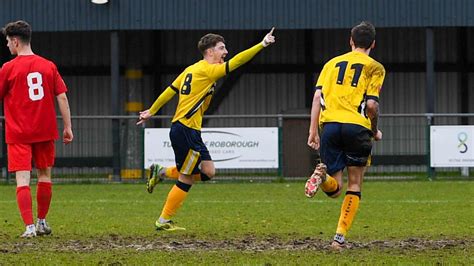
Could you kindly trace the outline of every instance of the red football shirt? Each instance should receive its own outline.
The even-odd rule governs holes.
[[[37,55],[28,55],[24,56],[18,56],[12,60],[4,64],[0,71],[0,100],[4,100],[4,111],[6,122],[6,143],[32,143],[58,139],[58,133],[54,100],[56,96],[67,91],[65,84],[54,63]]]

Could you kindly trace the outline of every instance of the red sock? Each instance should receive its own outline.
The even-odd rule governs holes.
[[[52,184],[49,182],[38,182],[37,187],[37,214],[39,219],[45,219],[47,214],[49,210],[50,205],[52,196]]]
[[[31,191],[29,186],[20,186],[22,187],[17,187],[16,192],[17,201],[20,212],[20,213],[25,224],[25,225],[29,225],[33,224],[32,204]]]

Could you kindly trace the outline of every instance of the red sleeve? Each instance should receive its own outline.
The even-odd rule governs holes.
[[[8,89],[7,84],[7,80],[8,80],[6,68],[4,65],[0,70],[0,101],[1,99],[2,101],[6,94]]]
[[[54,70],[55,86],[54,92],[56,96],[62,93],[63,93],[67,92],[67,88],[63,80],[56,67],[57,66],[54,66]]]

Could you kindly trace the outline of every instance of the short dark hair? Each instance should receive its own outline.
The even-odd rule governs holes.
[[[365,21],[363,21],[358,25],[352,28],[351,33],[351,37],[353,41],[356,48],[362,48],[366,49],[370,48],[370,47],[375,39],[376,32],[375,29],[374,25],[369,22]]]
[[[215,47],[218,42],[222,42],[225,43],[225,42],[224,38],[220,35],[211,33],[204,35],[199,41],[197,46],[202,55],[204,55],[206,50],[210,48]]]
[[[5,25],[6,26],[2,28],[2,31],[3,35],[10,37],[17,37],[24,43],[29,44],[31,40],[32,31],[31,27],[27,22],[20,20],[19,21],[11,22]]]

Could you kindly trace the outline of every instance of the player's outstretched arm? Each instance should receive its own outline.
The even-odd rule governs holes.
[[[68,144],[73,140],[74,136],[73,136],[71,119],[69,103],[68,104],[68,99],[66,95],[66,93],[62,93],[56,96],[58,103],[59,108],[63,121],[63,143]]]
[[[164,91],[163,91],[150,108],[146,110],[140,112],[139,115],[138,121],[135,125],[139,125],[143,123],[156,113],[159,109],[176,95],[177,91],[171,87],[169,87]]]
[[[250,48],[239,53],[229,60],[228,65],[229,63],[229,72],[230,72],[241,66],[249,61],[259,52],[264,48],[267,47],[272,44],[275,43],[275,37],[273,34],[274,28],[273,26],[269,33],[266,34],[262,41],[258,44]]]

